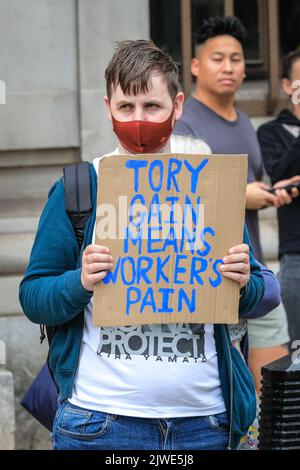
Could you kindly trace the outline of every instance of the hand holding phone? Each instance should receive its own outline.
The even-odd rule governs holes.
[[[276,194],[275,193],[277,189],[282,189],[286,190],[289,195],[292,193],[292,189],[296,188],[300,193],[300,182],[294,182],[296,183],[289,184],[285,186],[281,187],[267,189],[268,192],[272,194]]]

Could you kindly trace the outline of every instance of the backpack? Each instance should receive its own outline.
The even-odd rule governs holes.
[[[90,168],[89,162],[83,162],[67,166],[63,169],[64,174],[63,178],[64,182],[66,211],[73,227],[79,247],[81,248],[84,238],[84,233],[85,227],[92,211]],[[21,401],[21,405],[36,419],[51,432],[56,411],[58,407],[58,401],[59,393],[53,377],[49,367],[49,351],[47,360],[32,383]],[[47,334],[48,345],[50,350],[51,343],[56,331],[56,327],[40,325],[40,343],[42,344]]]

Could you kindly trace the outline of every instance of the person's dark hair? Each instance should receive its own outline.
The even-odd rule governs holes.
[[[293,65],[296,61],[300,59],[300,49],[296,49],[298,50],[292,51],[290,52],[283,57],[281,67],[281,78],[284,79],[291,79],[292,69]]]
[[[128,40],[116,44],[116,50],[105,72],[107,97],[111,99],[112,90],[119,85],[125,95],[132,94],[136,95],[141,92],[146,93],[149,91],[149,81],[152,73],[160,73],[166,82],[170,96],[174,100],[180,89],[178,73],[178,67],[170,56],[151,41],[145,40]]]
[[[241,21],[237,17],[233,16],[222,17],[218,16],[214,16],[203,20],[203,21],[199,28],[195,31],[194,35],[195,46],[197,47],[204,43],[209,39],[217,36],[224,35],[229,35],[233,37],[240,42],[242,46],[244,46],[247,38],[247,34],[246,30]]]

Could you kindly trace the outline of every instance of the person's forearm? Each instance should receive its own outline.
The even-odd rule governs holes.
[[[240,299],[239,308],[239,317],[247,317],[248,312],[254,309],[260,302],[264,294],[265,286],[263,277],[260,273],[251,273],[250,279],[246,286],[246,287]]]
[[[89,302],[92,296],[92,292],[89,292],[84,289],[80,281],[81,269],[72,271],[68,271],[61,275],[36,278],[28,278],[21,283],[19,299],[24,312],[32,322],[52,326],[63,324],[69,321],[81,312]]]
[[[280,286],[275,274],[263,266],[262,266],[261,270],[265,283],[265,287],[264,294],[260,302],[245,315],[245,318],[249,319],[258,318],[264,316],[274,309],[279,305],[281,300],[280,295]]]
[[[239,316],[242,317],[246,315],[250,310],[254,308],[258,305],[262,298],[264,293],[265,287],[264,279],[261,270],[260,266],[255,259],[253,254],[253,250],[246,225],[244,225],[244,231],[243,242],[249,245],[250,274],[250,278],[244,289],[240,298],[239,307]]]

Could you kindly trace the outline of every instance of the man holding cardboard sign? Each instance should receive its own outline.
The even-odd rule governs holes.
[[[107,89],[106,104],[119,144],[114,153],[95,160],[91,166],[94,210],[86,229],[82,257],[76,265],[76,241],[64,209],[63,183],[57,182],[45,209],[20,293],[23,309],[32,321],[60,326],[52,341],[49,360],[60,394],[60,404],[53,427],[53,444],[55,449],[216,449],[235,448],[255,417],[256,404],[253,380],[244,361],[231,344],[226,325],[218,319],[219,309],[226,315],[236,308],[241,317],[260,302],[264,292],[264,281],[253,256],[246,230],[240,229],[243,213],[236,194],[229,211],[220,213],[214,208],[231,194],[226,185],[219,191],[216,171],[227,171],[220,157],[206,157],[207,146],[188,140],[183,142],[170,135],[176,120],[180,118],[184,96],[179,90],[177,67],[169,56],[149,41],[130,41],[120,43],[106,71]],[[199,239],[170,236],[162,237],[159,225],[163,199],[172,209],[167,216],[168,227],[175,227],[180,218],[174,204],[184,207],[187,200],[192,225],[182,225],[190,233],[200,234]],[[101,212],[104,204],[120,213],[120,206],[125,202],[118,196],[127,197],[130,212],[120,236],[103,237],[104,227]],[[234,179],[245,178],[245,157],[235,158],[230,166]],[[198,226],[202,202],[207,207],[203,225]],[[224,288],[227,295],[212,295],[213,287]],[[99,175],[98,210],[96,226],[96,203],[97,171]],[[134,198],[142,205],[139,212],[132,213]],[[140,223],[145,209],[149,210],[145,227]],[[138,233],[146,233],[146,237],[130,235],[135,224]],[[241,244],[227,245],[226,237],[237,240]],[[122,224],[117,217],[115,231],[117,235]],[[219,233],[222,228],[224,233],[224,247]],[[41,250],[43,239],[48,249]],[[93,296],[96,302],[93,321]],[[232,230],[224,230],[232,222]],[[55,233],[49,229],[56,223]],[[215,317],[211,316],[214,301]],[[152,235],[156,228],[159,236]]]

